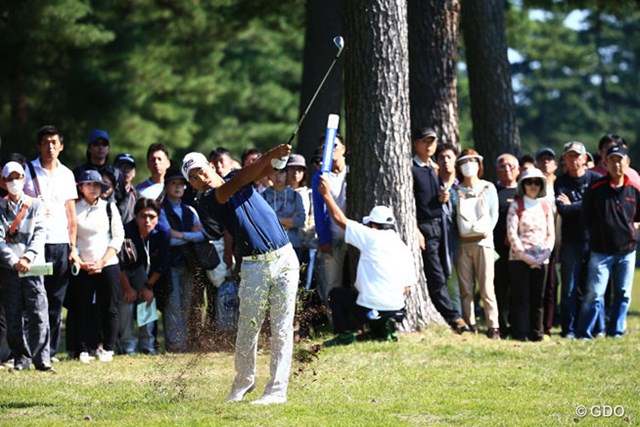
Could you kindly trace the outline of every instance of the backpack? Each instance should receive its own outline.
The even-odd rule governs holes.
[[[513,198],[517,204],[516,213],[519,220],[521,219],[524,209],[525,211],[524,205],[524,201],[523,197],[517,196]],[[545,218],[549,215],[549,207],[547,202],[543,199],[540,200],[544,212]],[[510,246],[510,241],[508,238],[508,234],[505,234],[504,241],[505,246]]]
[[[239,313],[239,306],[238,287],[235,281],[227,279],[219,286],[217,294],[215,312],[215,320],[217,328],[226,332],[235,332],[237,328],[238,317]]]
[[[465,197],[460,190],[456,190],[459,196],[459,200],[457,210],[457,220],[458,236],[465,238],[478,238],[479,240],[490,235],[493,229],[493,225],[488,204],[486,200],[482,197],[489,188],[489,184],[478,194],[471,197],[468,193]]]

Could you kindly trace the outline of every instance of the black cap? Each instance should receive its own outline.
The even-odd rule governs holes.
[[[621,157],[625,157],[628,153],[627,154],[627,149],[620,145],[614,145],[608,149],[606,155],[607,158],[611,157],[609,156],[617,155]]]
[[[437,138],[437,134],[433,128],[428,126],[427,127],[423,127],[415,129],[412,134],[412,140],[414,141],[422,139],[426,137],[432,137]]]

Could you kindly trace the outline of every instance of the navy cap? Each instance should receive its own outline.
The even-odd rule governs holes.
[[[164,183],[165,185],[168,183],[172,180],[179,179],[188,183],[187,180],[183,174],[180,169],[172,167],[166,172],[164,179]]]
[[[535,152],[534,158],[537,160],[541,155],[545,154],[549,154],[555,158],[557,156],[556,155],[553,149],[549,147],[542,147]]]
[[[96,170],[84,170],[81,174],[78,180],[77,179],[77,184],[88,183],[96,182],[102,184],[102,192],[104,192],[111,187],[103,181],[100,173]]]
[[[136,163],[134,158],[128,153],[123,153],[118,155],[117,155],[114,161],[114,165],[116,165],[116,166],[121,163],[129,163],[133,165],[135,167]]]
[[[622,157],[624,157],[628,154],[627,149],[620,145],[614,145],[608,149],[606,155],[607,159],[608,158],[615,155]]]
[[[89,146],[91,144],[98,139],[101,138],[105,139],[109,144],[110,142],[109,134],[105,130],[97,129],[92,131],[89,135],[88,142]]]

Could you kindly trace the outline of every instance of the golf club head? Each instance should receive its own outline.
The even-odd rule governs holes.
[[[335,36],[333,40],[334,43],[338,49],[338,52],[336,56],[339,56],[342,51],[344,47],[344,40],[342,36]]]

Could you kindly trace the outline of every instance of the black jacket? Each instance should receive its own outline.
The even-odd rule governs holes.
[[[583,202],[582,216],[589,232],[590,238],[590,251],[613,255],[620,255],[627,254],[635,250],[637,233],[633,222],[640,222],[640,191],[634,187],[625,175],[623,187],[612,187],[609,174],[591,185],[584,195]]]

